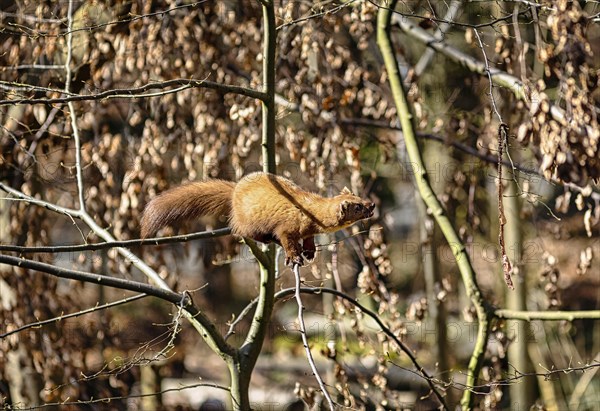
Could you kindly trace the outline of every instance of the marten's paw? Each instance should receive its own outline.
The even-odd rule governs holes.
[[[293,257],[286,256],[285,263],[285,265],[290,266],[292,266],[298,264],[299,266],[303,266],[304,264],[304,260],[302,255],[293,256]]]

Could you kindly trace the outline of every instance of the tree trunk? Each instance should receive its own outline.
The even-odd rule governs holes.
[[[527,311],[526,298],[527,292],[526,275],[522,261],[522,243],[520,215],[520,203],[517,194],[517,186],[515,181],[508,180],[503,198],[505,214],[507,221],[505,235],[507,250],[513,266],[513,281],[515,289],[511,290],[506,287],[506,305],[509,310]],[[508,361],[515,371],[523,373],[531,370],[528,354],[528,341],[530,333],[529,323],[524,321],[507,320],[507,337],[512,341],[508,348]],[[525,377],[509,386],[511,408],[518,409],[529,409],[532,402],[535,381],[535,377]]]

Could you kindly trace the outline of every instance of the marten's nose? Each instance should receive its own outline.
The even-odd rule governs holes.
[[[373,202],[369,202],[366,208],[368,211],[369,217],[371,217],[372,216],[374,211],[375,205]]]

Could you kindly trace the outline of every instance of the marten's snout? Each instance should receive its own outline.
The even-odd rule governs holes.
[[[374,213],[375,204],[368,200],[361,200],[354,202],[350,202],[345,200],[340,203],[340,211],[339,218],[340,222],[355,222],[372,217]]]
[[[367,218],[369,218],[373,216],[375,207],[375,203],[371,202],[368,201],[364,204],[367,211]]]

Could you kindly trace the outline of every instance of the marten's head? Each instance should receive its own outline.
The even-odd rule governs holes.
[[[349,225],[360,220],[369,218],[373,216],[375,205],[374,203],[368,200],[364,200],[353,194],[349,189],[345,187],[338,196],[341,200],[338,211],[338,218],[340,223],[346,223]]]

